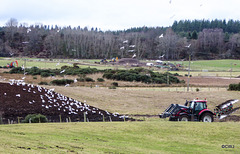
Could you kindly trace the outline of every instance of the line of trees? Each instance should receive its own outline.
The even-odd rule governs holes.
[[[220,20],[216,19],[214,20],[210,20],[212,21],[206,20],[186,20],[174,21],[173,26],[172,24],[172,29],[176,32],[180,32],[185,31],[183,32],[193,31],[191,32],[195,31],[199,32],[203,30],[204,29],[214,29],[216,28],[223,29],[224,32],[232,33],[236,33],[240,32],[240,21],[236,20],[237,21],[232,20],[232,19],[228,21],[224,20]]]
[[[50,26],[38,24],[29,26],[25,24],[18,25],[17,19],[12,18],[7,22],[5,27],[0,27],[0,56],[24,56],[46,58],[98,58],[100,59],[117,57],[121,58],[130,57],[135,53],[138,59],[158,59],[159,56],[164,55],[164,60],[177,60],[187,58],[190,53],[194,59],[213,59],[236,58],[240,58],[240,25],[239,21],[230,20],[227,22],[224,20],[219,20],[209,21],[205,20],[183,21],[175,21],[171,27],[143,27],[133,28],[121,31],[102,31],[97,28],[80,27],[80,26],[72,28],[71,26],[66,27]],[[186,46],[190,44],[192,45],[188,48]],[[164,37],[160,37],[162,33]]]

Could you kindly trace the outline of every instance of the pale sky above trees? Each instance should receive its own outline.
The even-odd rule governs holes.
[[[240,0],[146,0],[148,1],[140,0],[40,0],[0,0],[0,26],[5,26],[7,21],[11,18],[17,19],[18,23],[28,23],[29,25],[40,24],[47,25],[70,26],[75,27],[79,26],[84,27],[96,27],[102,30],[121,30],[133,27],[138,27],[147,26],[151,27],[162,26],[171,26],[175,20],[185,20],[204,19],[208,20],[221,19],[227,19],[240,20],[240,14],[239,12]]]

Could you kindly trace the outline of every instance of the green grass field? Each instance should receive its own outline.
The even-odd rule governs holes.
[[[49,68],[53,69],[55,68],[59,68],[64,65],[73,65],[71,64],[67,64],[70,63],[75,63],[73,62],[79,63],[83,63],[87,65],[79,65],[82,67],[88,67],[88,65],[86,64],[93,65],[95,61],[100,63],[100,59],[80,59],[76,60],[72,59],[50,59],[46,59],[26,58],[6,58],[0,57],[0,66],[6,66],[7,63],[10,63],[15,60],[18,60],[19,66],[21,66],[25,63],[24,59],[27,59],[26,64],[27,67],[31,67],[36,66],[40,68]],[[229,59],[225,60],[207,60],[191,61],[191,70],[205,71],[212,72],[230,72],[231,67],[233,72],[240,72],[240,60],[236,60]],[[100,69],[104,69],[116,67],[117,66],[105,65],[97,65],[95,66],[90,66]],[[188,66],[188,61],[171,61],[172,63],[177,64],[182,64],[186,69]],[[59,61],[61,65],[56,66],[56,65]],[[142,61],[145,62],[147,61]]]
[[[240,153],[240,123],[229,122],[227,123],[211,123],[189,122],[172,122],[156,120],[150,120],[152,121],[136,122],[109,122],[69,123],[28,124],[0,125],[0,134],[1,138],[0,147],[0,153],[81,153],[160,153]],[[222,145],[234,145],[234,148],[222,148]]]
[[[226,71],[230,71],[231,67],[233,72],[236,71],[240,72],[240,60],[237,60],[227,59],[225,60],[207,60],[191,61],[190,65],[192,70],[200,70],[212,72],[217,71],[217,72]],[[186,67],[184,68],[188,68],[188,66],[189,62],[187,61],[174,61],[171,63],[178,64],[184,64],[182,65]]]
[[[53,69],[58,68],[58,69],[65,65],[69,66],[73,66],[73,63],[82,63],[78,65],[79,67],[84,68],[88,67],[100,69],[109,69],[116,68],[120,69],[124,68],[121,66],[103,65],[98,65],[94,64],[95,61],[99,62],[101,60],[88,60],[82,59],[78,60],[68,59],[45,59],[27,58],[6,58],[0,57],[0,66],[5,66],[16,60],[18,61],[18,66],[21,66],[26,65],[24,66],[30,68],[35,66],[40,68],[43,69]],[[56,64],[60,63],[59,64],[59,65]],[[27,59],[26,61],[24,60]]]

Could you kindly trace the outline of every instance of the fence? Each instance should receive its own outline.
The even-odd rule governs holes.
[[[153,91],[170,91],[175,92],[173,91],[178,92],[176,91],[183,92],[187,92],[187,87],[161,87],[153,88],[147,87],[149,88],[142,87],[144,88],[138,87],[139,88],[132,87],[134,88],[128,87],[127,88],[123,88],[121,89],[130,90],[138,90]],[[189,91],[191,92],[206,91],[226,91],[229,89],[225,87],[189,87]]]

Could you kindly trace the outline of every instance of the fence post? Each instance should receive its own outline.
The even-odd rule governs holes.
[[[20,117],[17,117],[18,121],[18,124],[20,124]]]
[[[86,122],[86,113],[84,111],[84,122]]]
[[[59,115],[60,123],[62,122],[61,115]]]
[[[109,116],[110,122],[112,122],[111,116]]]
[[[103,122],[105,122],[105,118],[103,113]]]
[[[0,124],[3,124],[2,117],[1,115],[0,118]]]

